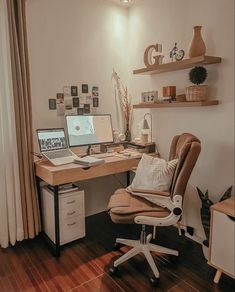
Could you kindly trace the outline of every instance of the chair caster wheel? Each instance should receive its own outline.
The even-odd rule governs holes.
[[[118,270],[118,267],[115,267],[113,266],[109,268],[109,275],[112,276],[116,274]]]
[[[160,280],[160,278],[157,278],[153,276],[153,277],[150,278],[150,282],[152,286],[157,286],[159,284]]]
[[[116,242],[113,244],[113,250],[115,251],[119,251],[122,245],[120,243]]]
[[[170,255],[169,259],[172,264],[179,262],[178,261],[178,256],[172,255]]]

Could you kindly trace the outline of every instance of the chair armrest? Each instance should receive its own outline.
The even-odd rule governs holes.
[[[140,189],[131,189],[131,192],[136,193],[134,194],[141,193],[150,194],[162,196],[166,197],[170,197],[170,193],[168,192],[154,190]]]
[[[181,215],[182,211],[182,196],[180,195],[176,195],[173,197],[173,201],[170,196],[171,195],[166,196],[165,194],[169,194],[168,193],[164,192],[159,192],[154,191],[154,194],[152,191],[148,193],[145,193],[144,190],[138,190],[136,193],[133,189],[130,194],[135,195],[143,198],[155,204],[164,208],[166,208],[172,212],[177,209],[178,211],[175,212],[180,212]],[[164,195],[162,195],[162,193],[164,193]]]
[[[166,226],[173,225],[178,222],[182,214],[182,196],[180,195],[175,195],[172,200],[170,197],[155,195],[154,194],[140,193],[136,192],[138,193],[131,193],[133,194],[141,197],[151,202],[164,208],[168,208],[167,209],[172,212],[166,217],[160,218],[141,215],[136,216],[134,220],[136,224],[143,224],[157,226]]]

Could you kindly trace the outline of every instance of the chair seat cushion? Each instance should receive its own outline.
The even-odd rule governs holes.
[[[170,211],[166,209],[156,205],[150,202],[143,198],[133,195],[124,189],[118,189],[111,197],[108,205],[108,209],[110,213],[111,218],[114,223],[134,223],[134,218],[139,215],[143,216],[156,217],[162,218],[168,216],[170,213]]]

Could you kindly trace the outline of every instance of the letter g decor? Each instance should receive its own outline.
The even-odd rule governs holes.
[[[146,48],[144,55],[144,63],[147,68],[152,67],[156,65],[162,64],[162,61],[164,57],[163,55],[157,55],[153,56],[153,52],[162,52],[162,46],[161,44],[157,44],[155,45],[151,45]],[[154,63],[153,61],[154,59]]]

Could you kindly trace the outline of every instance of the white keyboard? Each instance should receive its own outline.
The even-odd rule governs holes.
[[[105,158],[114,156],[118,153],[114,152],[109,153],[105,152],[107,153],[92,154],[89,156],[96,158]]]

